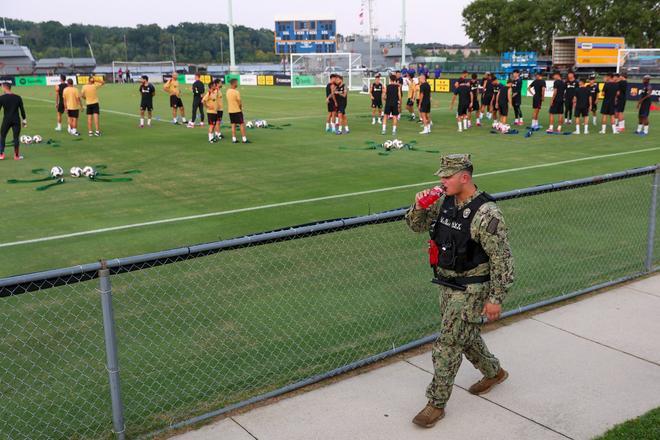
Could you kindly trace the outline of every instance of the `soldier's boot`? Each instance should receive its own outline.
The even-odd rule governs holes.
[[[427,428],[433,427],[438,421],[444,417],[445,413],[444,408],[438,408],[429,403],[428,402],[424,409],[419,412],[413,419],[412,422],[417,425]]]
[[[501,367],[496,376],[492,378],[487,378],[485,377],[471,386],[468,390],[471,394],[478,395],[484,394],[488,392],[496,385],[504,381],[508,378],[508,372]]]

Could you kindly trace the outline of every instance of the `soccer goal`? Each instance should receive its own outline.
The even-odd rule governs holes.
[[[308,53],[304,54],[291,54],[290,59],[291,88],[316,87],[325,87],[329,79],[329,75],[333,73],[340,74],[344,77],[344,81],[352,91],[361,91],[363,87],[363,80],[366,76],[366,69],[362,66],[360,54],[348,53]]]
[[[112,76],[113,82],[135,82],[139,80],[140,76],[146,75],[155,80],[151,82],[160,82],[163,74],[170,74],[176,69],[173,61],[138,62],[120,61],[112,61]],[[128,78],[126,72],[130,72]],[[121,69],[121,78],[119,73]]]
[[[650,75],[655,77],[660,76],[660,48],[652,48],[648,49],[621,49],[618,51],[617,68],[617,73],[625,72],[629,75],[637,76]]]

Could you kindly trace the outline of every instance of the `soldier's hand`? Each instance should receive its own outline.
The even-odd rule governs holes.
[[[415,197],[415,209],[424,209],[418,204],[419,200],[427,195],[431,192],[431,189],[426,189],[417,193]]]
[[[489,321],[494,321],[498,319],[501,313],[501,305],[488,302],[486,302],[482,311],[482,315],[485,315]]]

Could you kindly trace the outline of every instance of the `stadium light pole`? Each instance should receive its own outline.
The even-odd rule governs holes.
[[[228,27],[229,38],[230,60],[230,65],[229,67],[230,73],[236,73],[235,56],[234,45],[233,22],[232,0],[228,0],[228,10],[229,14]]]
[[[370,30],[369,51],[369,76],[373,70],[373,43],[374,37],[373,14],[373,0],[368,1],[369,26]]]
[[[406,44],[405,46],[406,40],[406,0],[402,0],[402,45],[401,66],[402,69],[406,64]]]

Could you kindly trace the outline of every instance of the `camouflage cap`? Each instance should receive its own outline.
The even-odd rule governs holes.
[[[449,154],[441,157],[440,163],[440,167],[435,174],[440,177],[449,177],[460,171],[464,170],[471,166],[472,166],[471,158],[470,154]]]

